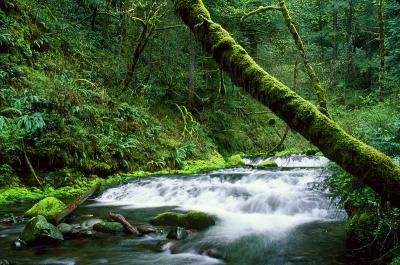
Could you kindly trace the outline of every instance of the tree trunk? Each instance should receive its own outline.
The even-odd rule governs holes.
[[[210,15],[201,0],[172,0],[175,10],[181,17],[186,24],[193,32],[196,38],[207,52],[210,52],[216,61],[231,77],[233,82],[242,87],[255,98],[267,106],[290,126],[294,130],[298,132],[316,146],[330,159],[338,164],[354,176],[377,192],[384,199],[389,201],[395,206],[400,206],[400,168],[389,157],[348,134],[336,123],[323,114],[312,104],[301,97],[257,65],[244,49],[218,24],[211,21]]]
[[[190,110],[193,107],[194,103],[194,92],[196,84],[196,64],[195,66],[196,60],[196,41],[194,37],[190,36],[191,38],[190,42],[189,67],[189,76],[188,95],[188,99],[187,104]]]
[[[333,9],[332,19],[333,33],[333,42],[332,47],[333,45],[332,54],[332,64],[333,70],[332,68],[333,76],[333,83],[336,87],[337,81],[337,71],[338,51],[338,11],[336,6],[334,6]]]
[[[321,60],[324,61],[325,57],[325,52],[323,40],[323,28],[324,24],[323,17],[323,11],[322,0],[317,0],[318,16],[318,27],[319,33],[318,40],[320,48],[321,56]]]
[[[353,83],[354,77],[354,73],[353,50],[353,11],[354,7],[353,0],[349,0],[349,5],[345,12],[346,18],[346,24],[347,46],[347,69],[345,75],[345,79],[347,84],[349,85]]]
[[[380,68],[379,81],[380,97],[380,101],[383,102],[384,100],[384,96],[385,88],[384,90],[385,84],[384,85],[385,67],[385,48],[384,41],[385,29],[383,13],[383,2],[382,0],[378,0],[378,9],[379,29],[379,40],[380,46],[379,44],[380,52]]]

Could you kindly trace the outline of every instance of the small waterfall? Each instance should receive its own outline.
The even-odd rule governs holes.
[[[318,168],[325,167],[329,161],[326,157],[320,156],[295,155],[287,155],[289,156],[276,157],[262,158],[248,159],[244,159],[246,164],[256,166],[256,165],[265,161],[274,161],[279,167],[292,168],[298,167],[305,168]]]
[[[100,204],[116,205],[126,208],[174,207],[178,210],[200,210],[216,215],[219,220],[216,227],[212,228],[209,233],[216,237],[229,239],[239,237],[244,234],[255,233],[267,233],[271,235],[279,236],[298,225],[318,220],[334,220],[338,218],[337,212],[334,207],[330,208],[329,201],[325,193],[311,188],[325,177],[322,170],[318,168],[306,169],[302,167],[321,165],[327,161],[325,158],[303,158],[295,156],[290,158],[276,158],[276,162],[281,165],[299,165],[303,168],[295,168],[283,171],[275,170],[258,170],[241,168],[215,171],[208,174],[185,176],[152,177],[141,179],[119,187],[109,189],[95,200]]]

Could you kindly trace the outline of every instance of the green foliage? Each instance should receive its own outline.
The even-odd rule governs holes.
[[[348,215],[348,219],[346,222],[346,228],[350,244],[349,246],[355,256],[362,257],[369,260],[381,258],[385,260],[392,258],[389,252],[397,247],[397,239],[400,234],[400,223],[399,221],[400,213],[399,209],[391,207],[381,200],[373,190],[355,179],[350,175],[338,167],[331,165],[330,171],[333,172],[333,176],[326,180],[326,184],[334,195],[333,202],[343,205]]]

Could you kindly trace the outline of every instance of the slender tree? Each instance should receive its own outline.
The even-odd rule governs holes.
[[[378,0],[377,2],[378,10],[379,30],[379,40],[380,60],[380,68],[379,81],[380,101],[382,102],[384,101],[385,85],[384,78],[385,80],[385,43],[384,45],[385,39],[384,41],[385,33],[385,28],[383,12],[383,2],[382,0]]]
[[[297,48],[303,60],[304,66],[313,86],[318,99],[320,109],[323,113],[329,117],[326,98],[325,94],[325,90],[322,86],[320,81],[315,71],[309,62],[308,56],[306,55],[304,45],[300,35],[292,20],[289,9],[288,9],[284,0],[279,0],[279,6],[261,6],[257,8],[257,9],[246,14],[240,19],[243,21],[249,17],[263,12],[270,11],[280,11],[284,18],[286,25],[290,32],[295,42]]]

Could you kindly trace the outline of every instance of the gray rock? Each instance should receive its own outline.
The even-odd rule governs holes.
[[[91,229],[89,230],[93,229],[93,226],[98,223],[103,222],[103,220],[98,218],[90,218],[92,219],[88,219],[80,223],[81,229],[85,229],[86,230]]]

